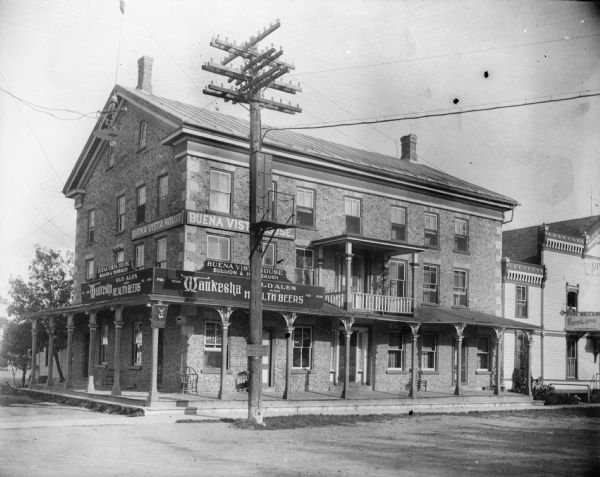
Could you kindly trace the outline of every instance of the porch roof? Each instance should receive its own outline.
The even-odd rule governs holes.
[[[385,252],[395,252],[398,254],[412,253],[425,251],[428,247],[421,245],[412,244],[388,240],[383,240],[350,234],[344,234],[315,240],[310,243],[311,247],[328,246],[334,246],[343,245],[347,242],[353,243],[353,245],[382,250]]]
[[[422,305],[416,307],[414,315],[415,321],[419,323],[459,324],[496,328],[535,330],[540,330],[541,328],[535,325],[501,317],[494,315],[462,308],[451,308]]]

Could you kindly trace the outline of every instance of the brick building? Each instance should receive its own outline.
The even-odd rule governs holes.
[[[600,340],[600,215],[546,224],[503,232],[503,317],[534,324],[541,328],[539,342],[531,356],[531,363],[527,359],[527,336],[516,330],[508,331],[505,337],[505,371],[530,367],[534,377],[542,377],[547,384],[551,382],[574,391],[584,392],[587,384],[598,388]]]
[[[276,391],[331,390],[345,384],[377,390],[408,391],[415,397],[420,385],[439,392],[460,393],[462,389],[499,389],[499,349],[504,329],[536,330],[531,322],[502,318],[501,285],[502,221],[505,213],[516,206],[516,201],[418,163],[415,135],[403,136],[401,158],[391,157],[285,131],[270,131],[264,138],[261,157],[272,162],[272,180],[267,195],[276,219],[296,226],[280,230],[263,244],[263,343],[268,351],[263,358],[263,385]],[[249,220],[248,122],[151,94],[151,58],[141,58],[137,89],[116,86],[63,190],[74,201],[77,214],[75,257],[75,302],[65,310],[49,310],[31,317],[50,322],[57,313],[67,314],[69,335],[67,387],[87,382],[88,391],[111,382],[113,395],[124,389],[148,390],[150,403],[158,393],[182,390],[182,370],[193,369],[198,376],[198,389],[207,392],[233,392],[247,368]]]

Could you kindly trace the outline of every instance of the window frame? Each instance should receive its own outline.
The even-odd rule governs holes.
[[[204,368],[207,369],[220,368],[222,365],[221,355],[223,347],[223,330],[222,323],[215,320],[207,320],[204,324]],[[214,324],[214,329],[210,334],[210,338],[215,341],[213,343],[209,343],[209,327],[213,327]],[[221,363],[216,363],[215,361],[220,362]]]
[[[277,250],[275,242],[271,241],[270,243],[266,242],[261,242],[261,250],[265,250],[265,246],[267,250],[261,253],[261,263],[263,267],[274,268],[276,267],[277,257]],[[270,258],[271,264],[268,263],[269,257],[270,254]]]
[[[113,168],[115,164],[115,151],[113,146],[109,144],[107,154],[107,170],[109,170]]]
[[[461,307],[468,308],[469,304],[469,275],[468,270],[462,269],[453,269],[453,307]],[[456,279],[457,275],[464,275],[464,287],[456,287]],[[457,296],[460,301],[460,297],[464,297],[464,303],[456,303]]]
[[[89,281],[94,280],[95,276],[95,267],[94,258],[88,258],[86,259],[85,260],[85,273],[86,281]]]
[[[491,349],[490,336],[478,335],[477,338],[477,371],[491,371],[491,361],[490,359]],[[483,339],[485,342],[485,349],[483,350],[481,349],[480,344]],[[485,360],[485,366],[481,366],[483,357]]]
[[[126,203],[125,194],[120,194],[122,195],[117,196],[117,226],[116,228],[118,233],[124,232],[125,228],[126,216]]]
[[[143,242],[135,244],[134,253],[134,260],[135,260],[134,264],[136,269],[144,268],[145,264],[145,242]],[[141,265],[140,262],[140,255],[141,257]],[[141,250],[141,255],[140,252],[140,248]]]
[[[392,205],[390,214],[391,228],[391,240],[403,242],[407,242],[407,229],[406,225],[407,219],[407,208],[400,206]],[[399,222],[394,220],[394,210],[402,211],[403,221]],[[401,232],[402,237],[400,238],[394,235],[396,231],[396,235]]]
[[[142,119],[139,123],[138,136],[138,150],[140,150],[144,149],[147,145],[147,121]]]
[[[232,207],[233,185],[233,172],[215,168],[211,168],[209,172],[209,210],[212,212],[231,214]],[[225,211],[217,207],[220,204],[216,197],[220,197],[222,195],[216,196],[213,200],[213,194],[221,194],[227,197],[227,206]],[[221,176],[227,176],[228,178],[229,192],[224,192],[220,190],[221,185]],[[219,178],[218,184],[213,184],[213,174],[217,174]],[[219,189],[215,188],[217,185]]]
[[[404,347],[405,341],[404,332],[401,330],[388,330],[388,360],[387,369],[393,371],[403,371],[405,368],[405,351]],[[390,365],[391,359],[392,354],[399,356],[400,367]],[[392,334],[400,334],[399,346],[392,346],[392,339],[391,341]]]
[[[439,214],[432,212],[424,212],[424,244],[432,248],[439,248]],[[432,218],[435,222],[435,228],[430,228],[427,218]]]
[[[155,266],[159,268],[167,268],[167,259],[168,261],[167,254],[167,236],[157,237],[155,243]],[[161,246],[164,242],[164,257],[160,256],[159,254],[161,251]],[[162,261],[161,258],[164,258]]]
[[[136,224],[140,224],[145,223],[146,219],[146,214],[147,192],[147,188],[145,184],[136,187]]]
[[[526,333],[521,330],[515,330],[515,344],[514,369],[526,369],[529,365],[528,347],[527,342],[528,338]]]
[[[215,234],[207,234],[207,244],[206,255],[207,259],[219,260],[228,262],[231,261],[231,247],[232,237],[228,236],[221,235]],[[221,251],[221,243],[220,245],[221,240],[227,240],[227,255],[228,255],[226,259],[222,258],[219,256],[214,256],[210,255],[210,248],[209,244],[210,240],[215,238],[218,240],[217,244],[217,248]]]
[[[313,335],[311,326],[295,326],[294,329],[292,339],[293,348],[292,353],[292,369],[301,369],[308,370],[312,369],[313,349]],[[301,346],[296,345],[297,342],[296,333],[301,330]],[[308,329],[308,339],[310,343],[309,347],[304,346],[306,338],[305,333]],[[297,359],[296,361],[297,352],[299,353],[300,361],[300,366],[296,366]],[[304,350],[308,350],[308,357],[305,361]],[[304,366],[306,360],[308,366]]]
[[[407,297],[407,261],[398,259],[390,259],[388,262],[388,279],[389,283],[388,288],[388,295],[391,296],[403,297]],[[403,276],[401,279],[399,272],[396,276],[399,278],[393,278],[392,271],[394,265],[399,270],[401,264],[403,272]],[[395,284],[397,289],[397,285],[401,283],[402,285],[402,289],[401,293],[398,292],[392,293]]]
[[[434,372],[438,370],[438,350],[439,344],[438,335],[436,332],[432,332],[426,331],[421,334],[421,339],[420,362],[422,371]],[[429,336],[433,337],[434,344],[432,349],[425,350],[425,336]],[[431,359],[433,359],[434,367],[425,366],[425,359],[429,366]]]
[[[576,336],[572,335],[567,335],[566,338],[565,363],[566,367],[565,372],[565,378],[570,380],[574,380],[578,379],[578,340]],[[571,367],[573,371],[571,374]]]
[[[461,217],[455,217],[454,222],[454,251],[461,253],[469,253],[469,220]],[[459,234],[457,228],[459,223],[464,223],[464,227],[465,229],[464,234]],[[460,246],[459,244],[465,244]]]
[[[315,227],[316,222],[315,209],[315,205],[316,191],[313,189],[302,187],[297,187],[296,192],[296,225],[304,227]],[[301,195],[303,197],[310,196],[310,206],[304,205],[304,201],[301,201]],[[304,222],[300,219],[305,216],[308,220]]]
[[[515,318],[528,318],[528,305],[529,291],[529,287],[525,285],[515,285]],[[519,296],[520,295],[519,290],[523,290],[524,298]]]
[[[163,215],[167,211],[168,207],[169,181],[169,177],[168,173],[158,175],[157,184],[157,216],[159,217]]]
[[[136,321],[132,323],[132,350],[131,361],[133,366],[141,366],[143,361],[143,323],[140,321]]]
[[[310,285],[314,284],[315,271],[314,266],[314,249],[297,247],[296,246],[295,253],[296,260],[295,265],[295,283]],[[310,260],[310,268],[302,267],[298,266],[307,264],[306,260]],[[311,258],[307,258],[309,254]]]
[[[362,234],[362,199],[360,198],[349,196],[345,196],[344,199],[345,224],[346,226],[345,230],[346,234]],[[358,215],[353,215],[354,204],[358,204]],[[358,227],[352,221],[358,221]],[[350,205],[350,215],[348,212],[348,205]],[[358,228],[358,231],[354,231],[355,228]]]
[[[114,263],[120,263],[125,261],[125,253],[123,248],[118,248],[113,251],[114,253]]]
[[[96,210],[91,208],[88,212],[88,220],[87,243],[89,244],[93,244],[95,239],[95,220]]]
[[[439,304],[440,296],[439,290],[439,286],[440,266],[435,264],[423,263],[423,303],[428,304]],[[435,271],[435,282],[426,282],[426,277],[427,269],[431,269],[430,273],[431,275],[431,271]],[[431,293],[435,293],[435,301],[430,300],[425,297],[429,297]],[[426,288],[426,285],[434,285],[434,288]]]

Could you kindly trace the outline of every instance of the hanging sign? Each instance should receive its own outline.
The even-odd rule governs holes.
[[[581,312],[574,315],[566,314],[565,331],[576,331],[587,332],[600,331],[600,313],[596,312]]]
[[[144,269],[107,277],[89,282],[81,284],[81,299],[82,303],[91,303],[104,301],[119,298],[126,298],[139,295],[151,293],[153,286],[153,268]]]

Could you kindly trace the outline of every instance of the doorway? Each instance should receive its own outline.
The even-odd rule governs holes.
[[[363,256],[355,254],[352,258],[350,291],[357,293],[365,293],[365,262]],[[339,292],[344,292],[346,287],[346,261],[343,254],[338,253],[336,256],[336,261],[337,263],[336,267],[337,281],[336,279],[337,287]]]
[[[263,329],[262,334],[262,345],[268,347],[268,351],[266,355],[262,356],[262,364],[261,368],[262,376],[262,387],[273,387],[272,358],[272,335],[271,330],[267,329]]]
[[[369,344],[369,328],[353,327],[350,342],[349,377],[349,383],[365,385],[370,384],[370,374],[368,364]],[[337,361],[338,365],[337,376],[339,376],[339,382],[343,382],[345,374],[345,334],[340,329],[337,351]]]

